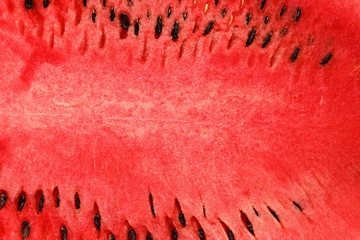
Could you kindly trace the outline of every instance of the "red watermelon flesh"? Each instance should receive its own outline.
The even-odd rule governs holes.
[[[255,0],[128,1],[102,0],[6,0],[0,2],[0,152],[0,239],[209,239],[360,239],[360,34],[360,5],[355,1]]]

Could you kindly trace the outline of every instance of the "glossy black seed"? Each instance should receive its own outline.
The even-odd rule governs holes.
[[[130,231],[129,229],[128,236],[128,240],[136,240],[136,233],[132,228]]]
[[[205,206],[203,204],[203,214],[205,218],[206,216]]]
[[[291,57],[291,62],[295,62],[295,61],[297,58],[300,51],[300,47],[297,47]],[[268,207],[269,210],[272,215],[279,221],[274,211],[273,211]]]
[[[103,0],[103,7],[106,7],[106,0]]]
[[[269,211],[275,219],[279,222],[280,222],[279,218],[274,210],[272,210],[268,205],[267,207]],[[300,47],[299,47],[295,50],[294,55],[297,51],[297,55],[300,50]]]
[[[198,233],[199,237],[200,240],[205,240],[205,234],[203,229],[201,228],[200,228]]]
[[[43,208],[44,204],[44,195],[41,195],[39,202],[39,212],[41,212]]]
[[[215,0],[215,4],[216,6],[219,2],[219,0]]]
[[[226,13],[226,9],[224,8],[222,12],[222,16],[225,17]]]
[[[96,16],[96,10],[94,9],[92,13],[92,20],[95,24]]]
[[[80,209],[80,205],[81,203],[78,193],[76,192],[74,197],[75,203],[75,207],[77,210]]]
[[[246,47],[250,46],[253,42],[255,38],[256,33],[256,29],[254,28],[249,32],[247,41],[246,42]]]
[[[85,8],[87,5],[87,0],[83,0],[83,4]]]
[[[242,211],[241,212],[241,219],[243,223],[249,232],[253,235],[254,235],[254,231],[253,226],[246,214]]]
[[[185,217],[183,213],[180,213],[179,216],[179,220],[181,224],[185,227],[186,226],[186,222]]]
[[[254,212],[256,216],[259,216],[259,214],[257,210],[253,207]]]
[[[301,8],[298,7],[295,14],[295,22],[299,22],[298,21],[301,15]]]
[[[149,199],[151,210],[152,213],[154,217],[156,217],[155,210],[154,211],[153,197],[151,193],[149,193]]]
[[[321,60],[320,64],[324,66],[325,65],[330,61],[333,56],[332,52],[331,54],[330,52],[328,55]]]
[[[183,15],[184,22],[186,20],[187,16],[187,12],[184,12]]]
[[[108,240],[115,240],[115,237],[112,233],[108,238]]]
[[[169,5],[167,16],[169,18],[171,14],[171,7]]]
[[[25,0],[24,4],[26,9],[33,9],[35,5],[34,1],[32,0]]]
[[[230,230],[228,230],[227,233],[228,239],[231,240],[235,240],[235,238],[233,232]]]
[[[250,13],[246,15],[246,24],[248,25],[251,19],[252,15],[251,13]]]
[[[95,214],[94,219],[94,223],[97,230],[100,231],[101,225],[101,218],[100,214]]]
[[[267,15],[264,20],[264,22],[266,25],[269,21],[269,17]]]
[[[49,5],[49,0],[44,0],[43,3],[44,8],[47,8]]]
[[[148,232],[146,239],[147,240],[153,240],[152,235],[149,233]]]
[[[25,194],[21,194],[18,201],[17,211],[21,211],[24,207],[26,202],[26,198]]]
[[[302,213],[302,208],[297,202],[293,201],[293,203]]]
[[[30,224],[26,221],[24,221],[21,225],[21,233],[22,239],[27,239],[29,237],[30,233]]]
[[[203,35],[207,35],[211,30],[213,27],[214,23],[213,19],[212,21],[210,21],[203,34]]]
[[[62,226],[60,230],[60,232],[61,240],[67,240],[68,236],[67,229],[65,226]]]
[[[120,16],[120,23],[121,27],[125,30],[129,30],[128,29],[130,25],[130,21],[128,17],[125,13],[121,13]]]
[[[1,210],[4,206],[7,200],[7,196],[5,192],[4,192],[0,194],[0,208]]]
[[[110,21],[113,22],[116,16],[115,13],[114,9],[112,6],[110,13]]]
[[[264,48],[268,45],[271,40],[272,36],[272,33],[269,33],[265,38],[263,44],[262,43],[262,48]]]
[[[139,33],[139,20],[137,20],[134,26],[134,33],[137,37]]]
[[[158,15],[157,22],[157,23],[155,27],[155,33],[157,34],[161,34],[163,25],[162,22],[162,18],[159,16]]]
[[[262,0],[261,2],[260,9],[263,9],[265,5],[266,1],[267,0]]]
[[[283,38],[287,33],[287,28],[285,28],[281,30],[280,34]]]
[[[171,32],[172,39],[175,40],[178,38],[179,30],[180,32],[179,23],[176,21],[175,20],[172,31]]]
[[[282,16],[285,12],[287,8],[285,5],[284,5],[281,10],[280,12],[280,16]]]
[[[178,238],[178,234],[175,228],[174,230],[173,228],[171,236],[172,238],[172,240],[177,240]]]

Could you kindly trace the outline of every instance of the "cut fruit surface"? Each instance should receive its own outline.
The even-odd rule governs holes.
[[[360,35],[355,32],[360,26],[360,5],[355,1],[328,1],[232,0],[192,1],[32,0],[6,0],[0,2],[0,186],[0,239],[209,239],[359,239],[360,232]]]

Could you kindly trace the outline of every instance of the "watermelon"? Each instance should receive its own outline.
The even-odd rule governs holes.
[[[5,0],[0,2],[0,175],[0,239],[172,239],[230,239],[360,239],[360,34],[360,6],[357,0],[253,0],[182,0],[176,1],[132,0]]]

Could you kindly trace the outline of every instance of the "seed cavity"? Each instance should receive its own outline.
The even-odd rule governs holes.
[[[287,8],[285,5],[284,5],[281,10],[280,12],[280,16],[284,16],[283,15],[285,12]]]
[[[156,217],[155,210],[154,211],[153,197],[151,193],[149,193],[149,199],[152,215],[153,213],[154,219]]]
[[[139,20],[137,20],[134,26],[134,33],[137,37],[139,33]]]
[[[176,21],[175,20],[172,31],[171,32],[172,39],[175,40],[178,38],[179,31],[180,31],[179,27],[179,23]]]
[[[260,9],[263,9],[265,5],[266,1],[267,0],[262,0],[261,2]]]
[[[53,191],[53,196],[55,204],[55,206],[57,209],[60,205],[60,199],[58,187],[55,187]]]
[[[204,32],[203,33],[204,36],[208,34],[209,34],[209,33],[213,27],[214,23],[214,22],[212,19],[207,26]]]
[[[229,240],[234,240],[235,238],[233,233],[231,229],[220,219],[219,220],[225,232],[228,237]]]
[[[249,232],[253,235],[255,235],[254,232],[253,226],[246,214],[242,211],[240,211],[241,217],[241,219],[243,223]]]
[[[98,213],[94,215],[94,223],[97,230],[100,231],[101,225],[101,218],[100,213],[99,215]]]
[[[283,37],[287,34],[287,28],[283,28],[280,33],[280,36]]]
[[[21,211],[24,207],[26,202],[26,198],[25,193],[21,193],[21,196],[20,194],[17,207],[17,211]]]
[[[295,14],[295,22],[299,22],[298,21],[301,15],[301,8],[298,7]]]
[[[249,32],[247,41],[246,42],[246,47],[250,46],[253,42],[255,38],[256,33],[256,29],[254,28]]]
[[[96,17],[96,11],[97,10],[93,9],[92,14],[92,19],[93,23],[95,23]]]
[[[61,240],[67,240],[68,236],[67,230],[66,226],[62,226],[60,230],[60,232]]]
[[[28,9],[29,10],[34,8],[35,4],[33,0],[25,0],[24,4],[26,9]]]
[[[266,25],[269,21],[269,17],[267,15],[264,20],[264,22]]]
[[[0,208],[1,210],[4,206],[7,200],[7,196],[5,192],[4,192],[0,194]]]
[[[81,200],[80,202],[79,194],[76,192],[74,196],[74,199],[75,207],[78,211],[80,208]]]
[[[136,240],[136,233],[132,228],[130,231],[129,229],[128,236],[128,240]]]
[[[179,220],[181,224],[185,227],[186,226],[186,222],[185,217],[183,213],[180,213],[179,216]]]
[[[203,229],[201,227],[198,232],[199,238],[201,240],[205,240],[205,234]]]
[[[174,228],[172,231],[171,235],[172,239],[173,240],[177,240],[178,238],[178,233],[176,229]]]
[[[167,15],[168,19],[171,15],[171,7],[169,5]]]
[[[22,239],[27,239],[29,237],[30,233],[30,224],[26,221],[24,221],[21,225],[21,233]]]
[[[49,0],[44,0],[43,3],[44,8],[47,8],[49,5]]]
[[[302,208],[297,202],[293,201],[293,203],[300,211],[301,212],[302,212]]]
[[[146,239],[147,240],[153,240],[152,235],[149,233],[148,232]]]
[[[300,47],[297,47],[291,57],[291,62],[295,62],[295,61],[297,58],[300,51]],[[269,206],[268,209],[270,210]]]
[[[161,34],[163,26],[162,21],[162,20],[161,16],[158,16],[157,21],[155,28],[155,33],[159,35]]]
[[[333,56],[332,52],[331,54],[330,52],[328,55],[321,60],[320,64],[323,66],[327,64],[331,59]]]
[[[226,13],[226,9],[224,8],[222,11],[222,16],[225,17]]]
[[[129,30],[128,29],[130,25],[130,21],[127,15],[128,14],[122,13],[120,15],[120,23],[121,27],[125,30]]]
[[[115,237],[112,233],[108,238],[108,240],[115,240]]]
[[[262,48],[264,48],[268,45],[271,40],[272,36],[272,33],[269,33],[264,39],[264,41],[262,45]]]
[[[251,19],[252,15],[253,14],[249,13],[246,15],[246,25],[248,25]]]
[[[278,216],[275,211],[268,206],[267,207],[272,216],[280,223],[279,217]],[[299,49],[300,51],[300,48]]]
[[[113,22],[116,16],[115,13],[113,6],[110,11],[110,21]]]

